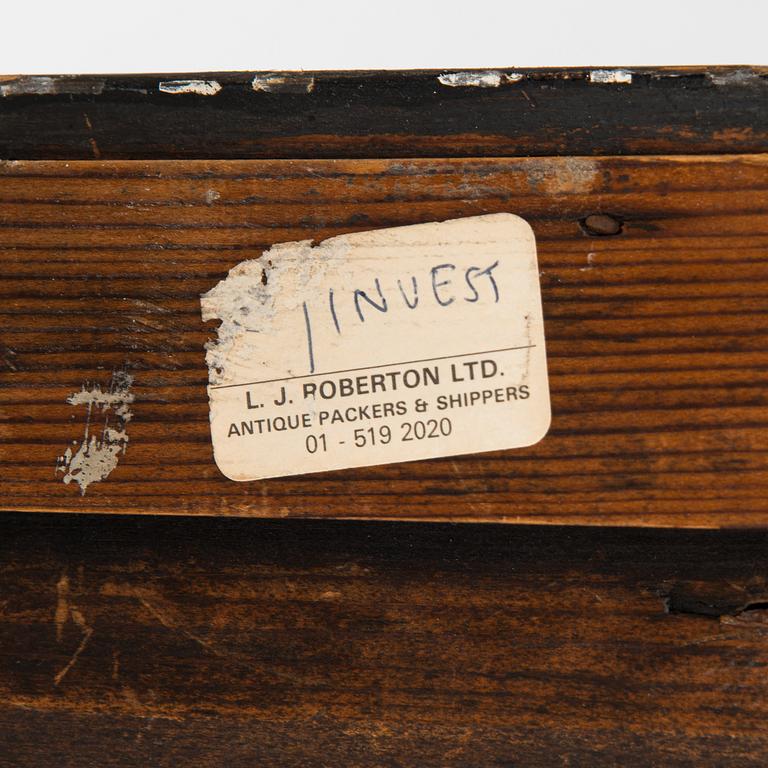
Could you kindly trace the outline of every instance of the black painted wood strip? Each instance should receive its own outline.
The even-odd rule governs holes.
[[[278,73],[269,91],[253,89],[254,78],[264,78],[264,73],[215,73],[170,75],[7,77],[0,79],[0,159],[287,158],[420,157],[470,157],[548,155],[747,153],[768,150],[768,74],[761,68],[714,68],[668,69],[630,68],[631,82],[595,82],[590,69],[497,70],[490,76],[496,87],[448,85],[445,71]],[[213,95],[161,91],[161,82],[187,80],[215,81],[221,88]]]

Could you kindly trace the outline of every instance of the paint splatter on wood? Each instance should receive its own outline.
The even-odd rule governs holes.
[[[10,77],[0,77],[0,97],[52,95],[100,95],[104,90],[106,81],[102,78],[86,78],[74,76],[14,76]]]
[[[216,80],[175,80],[160,82],[158,87],[161,92],[173,94],[193,94],[207,96],[211,96],[215,95],[221,91],[221,86]]]
[[[590,71],[589,80],[590,83],[606,84],[631,84],[633,79],[632,73],[626,70],[617,69],[613,70],[603,69],[599,69]]]
[[[66,485],[74,481],[79,484],[82,496],[90,484],[104,479],[116,468],[120,455],[125,453],[128,441],[126,426],[133,416],[130,406],[134,399],[130,389],[133,379],[126,371],[118,371],[113,374],[108,390],[104,391],[99,384],[85,384],[80,391],[73,394],[66,400],[71,406],[86,406],[86,419],[82,441],[74,452],[71,446],[58,458],[55,473],[63,473],[63,481]],[[98,423],[100,431],[94,434],[93,429]],[[72,444],[77,447],[77,440]]]
[[[764,86],[768,85],[768,78],[756,71],[740,69],[735,71],[717,72],[709,73],[707,76],[708,80],[715,86],[735,87],[741,87]]]
[[[507,73],[496,71],[468,71],[464,72],[455,72],[443,74],[438,77],[440,84],[451,87],[469,87],[492,88],[498,87],[503,84],[514,83],[524,79],[524,75],[520,73]]]
[[[300,73],[262,73],[254,76],[251,83],[252,89],[257,92],[304,93],[311,93],[314,89],[315,81],[313,76]]]

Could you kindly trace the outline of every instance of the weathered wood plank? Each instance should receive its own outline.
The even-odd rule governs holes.
[[[718,526],[768,523],[768,266],[764,257],[768,240],[768,158],[759,156],[548,158],[486,160],[7,162],[0,173],[0,459],[4,504],[8,509],[278,516],[317,516]],[[516,212],[532,223],[538,243],[553,405],[553,427],[544,441],[529,449],[252,483],[234,483],[221,476],[211,458],[203,346],[213,331],[200,320],[199,298],[242,259],[252,258],[276,242],[500,211]],[[131,373],[135,398],[127,451],[106,481],[90,486],[85,496],[55,473],[56,458],[83,433],[84,413],[65,401],[87,381],[106,387],[116,369]],[[588,235],[582,220],[594,213],[609,213],[622,227],[614,236]]]
[[[674,69],[633,68],[605,78],[587,69],[500,70],[455,78],[440,71],[279,73],[265,84],[264,73],[221,73],[165,75],[13,77],[0,78],[0,159],[320,158],[733,153],[764,152],[768,143],[768,79],[765,68],[714,68]],[[191,81],[216,85],[202,88],[170,88],[162,83]]]
[[[765,623],[768,558],[767,533],[389,524],[351,522],[226,520],[6,514],[0,520],[0,765],[223,765],[527,765],[762,765],[768,744]]]

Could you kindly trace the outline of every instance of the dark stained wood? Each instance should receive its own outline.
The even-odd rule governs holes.
[[[60,77],[7,77],[0,81],[0,159],[322,158],[734,153],[763,152],[768,144],[768,77],[766,68],[632,69],[632,84],[590,82],[590,69],[497,70],[499,87],[451,87],[440,82],[441,71],[283,73],[284,83],[271,92],[253,91],[253,73]],[[160,82],[191,79],[216,81],[222,89],[213,96],[161,92]],[[510,73],[524,78],[511,83]]]
[[[442,86],[437,72],[289,74],[276,92],[253,92],[253,74],[0,78],[0,159],[0,172],[0,506],[39,513],[0,513],[0,767],[183,766],[763,766],[767,752],[768,533],[764,532],[213,518],[207,515],[375,517],[486,521],[725,527],[768,524],[768,266],[768,101],[765,69],[632,70],[632,84],[591,83],[586,70],[535,70],[495,88]],[[538,242],[554,413],[552,432],[532,449],[244,484],[224,480],[213,463],[208,433],[204,344],[214,331],[200,321],[199,297],[234,265],[276,242],[499,211],[516,212],[532,222]],[[128,448],[114,472],[82,496],[53,473],[57,457],[83,430],[82,414],[65,402],[86,380],[106,386],[118,369],[132,374],[136,398]],[[160,93],[159,80],[216,79],[223,88],[214,96]],[[45,510],[114,514],[40,514]]]
[[[758,622],[734,622],[734,593],[765,595],[768,571],[767,533],[333,522],[30,515],[0,517],[0,765],[5,766],[404,766],[763,766],[768,745],[768,635]],[[691,597],[707,595],[707,610],[698,610]]]
[[[10,162],[0,172],[0,467],[4,505],[7,509],[266,516],[304,516],[702,526],[765,525],[768,521],[768,262],[768,158],[759,156],[355,161]],[[277,242],[499,211],[515,212],[531,222],[538,241],[553,407],[552,431],[541,443],[528,449],[248,483],[228,482],[213,463],[209,434],[204,344],[214,331],[200,321],[199,297],[237,264]],[[136,398],[127,451],[112,474],[82,495],[54,473],[57,458],[83,431],[83,414],[65,401],[87,381],[107,386],[115,369],[132,373]],[[585,224],[593,214],[620,222],[618,234],[588,234]]]

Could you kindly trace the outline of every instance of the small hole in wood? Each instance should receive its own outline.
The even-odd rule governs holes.
[[[610,236],[620,234],[623,228],[623,220],[609,214],[599,213],[597,214],[592,214],[580,220],[580,225],[584,233],[591,236]]]

